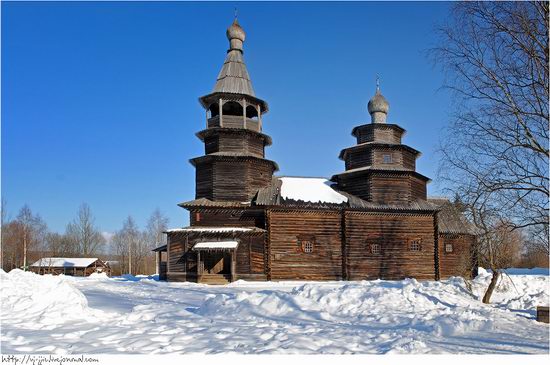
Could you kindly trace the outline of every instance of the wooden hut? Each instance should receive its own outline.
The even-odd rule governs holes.
[[[110,276],[110,267],[101,260],[97,258],[75,258],[53,257],[46,257],[48,258],[43,258],[30,265],[30,271],[40,274],[50,274],[57,275],[61,274],[73,276],[88,276],[93,273],[105,273]]]
[[[155,250],[166,253],[166,263],[161,276],[170,281],[193,281],[213,283],[224,283],[238,279],[253,280],[334,280],[399,279],[410,277],[435,280],[454,275],[470,275],[474,265],[472,250],[476,234],[450,202],[428,199],[426,186],[430,179],[416,171],[416,161],[421,152],[401,143],[405,130],[397,125],[386,122],[389,104],[378,88],[368,105],[371,121],[353,128],[352,134],[358,143],[341,151],[339,156],[345,163],[345,171],[334,175],[331,179],[303,177],[276,177],[277,164],[265,158],[265,147],[271,145],[272,139],[263,132],[262,116],[268,111],[267,103],[256,96],[243,57],[244,31],[236,20],[227,30],[230,47],[212,93],[198,99],[206,112],[205,129],[196,134],[204,144],[204,155],[190,160],[196,169],[196,199],[178,204],[190,212],[190,226],[166,231],[168,244]],[[468,270],[464,270],[464,262],[470,263]]]

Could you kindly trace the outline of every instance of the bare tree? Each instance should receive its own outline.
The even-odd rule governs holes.
[[[512,230],[522,229],[528,234],[530,242],[537,245],[542,252],[549,253],[549,176],[548,172],[549,154],[548,142],[549,118],[549,2],[460,2],[453,5],[451,21],[440,29],[440,46],[432,49],[433,59],[446,70],[446,86],[452,90],[456,102],[453,120],[442,142],[441,150],[443,157],[439,175],[451,192],[470,195],[469,208],[480,211],[482,205],[490,206],[491,216],[495,215]]]
[[[163,233],[168,229],[169,219],[158,208],[153,211],[147,223],[146,230],[146,234],[145,241],[146,245],[144,255],[145,253],[145,261],[144,259],[146,273],[153,273],[149,269],[149,264],[155,262],[155,255],[152,251],[154,248],[162,245],[166,243],[166,235]]]
[[[66,235],[70,238],[77,249],[75,251],[80,253],[81,255],[86,256],[95,255],[100,252],[106,241],[101,232],[95,225],[95,219],[88,204],[84,203],[79,208],[77,215],[74,221],[68,224],[66,230]]]
[[[79,254],[78,248],[74,243],[74,239],[64,234],[60,234],[55,232],[51,232],[46,235],[45,240],[50,256],[55,257],[67,257],[74,256]]]
[[[145,241],[145,234],[139,230],[134,220],[130,215],[124,222],[121,230],[115,233],[111,241],[117,254],[120,258],[121,262],[121,270],[133,275],[143,272],[143,265]]]
[[[20,210],[17,216],[16,220],[18,224],[20,244],[22,247],[22,265],[25,271],[29,265],[28,260],[28,255],[29,249],[38,248],[44,241],[44,237],[47,231],[47,226],[38,214],[34,215],[28,205],[24,205]]]

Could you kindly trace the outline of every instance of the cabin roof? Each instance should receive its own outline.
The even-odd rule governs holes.
[[[331,180],[333,180],[340,176],[347,176],[351,175],[365,171],[371,171],[379,173],[411,173],[415,176],[427,182],[431,182],[431,179],[417,172],[417,171],[406,168],[399,166],[387,166],[382,169],[377,167],[369,166],[366,166],[357,168],[350,169],[332,176]]]
[[[95,262],[99,260],[98,258],[75,258],[53,257],[49,257],[45,258],[42,258],[31,265],[31,267],[64,267],[85,268],[91,265]]]
[[[222,249],[234,249],[238,247],[238,241],[210,241],[206,242],[199,242],[194,245],[193,250],[201,250]]]
[[[274,177],[270,186],[259,190],[255,200],[255,205],[290,207],[319,208],[333,209],[338,208],[362,209],[388,211],[398,210],[403,211],[434,211],[438,210],[437,205],[427,201],[418,200],[405,204],[382,204],[370,202],[364,200],[351,194],[341,191],[334,190],[334,184],[325,178],[291,177]],[[284,187],[285,183],[289,187],[290,193],[286,193]],[[331,194],[327,191],[331,189]]]
[[[376,148],[401,149],[406,150],[414,154],[418,157],[421,155],[421,152],[409,146],[400,143],[396,143],[378,142],[370,141],[372,142],[366,142],[342,149],[339,155],[339,159],[344,160],[346,156],[346,154],[353,151],[358,150],[369,148]]]
[[[150,251],[157,252],[162,252],[167,251],[167,245],[165,244],[166,245],[162,245],[155,248]]]
[[[248,207],[251,205],[250,201],[239,202],[229,201],[213,201],[209,199],[203,198],[199,198],[190,201],[179,203],[178,206],[185,208],[201,207],[224,208],[241,208]]]
[[[468,221],[462,213],[446,198],[428,198],[428,201],[438,206],[440,210],[438,214],[438,224],[440,233],[457,234],[467,234],[476,235],[477,231],[476,227]]]
[[[207,227],[194,226],[190,227],[185,227],[181,228],[169,229],[163,233],[186,232],[211,232],[215,233],[232,232],[251,232],[257,229],[254,227]]]

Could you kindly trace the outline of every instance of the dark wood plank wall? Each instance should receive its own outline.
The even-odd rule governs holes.
[[[403,167],[411,170],[416,171],[416,160],[417,156],[416,154],[406,150],[402,150],[402,153]]]
[[[267,186],[271,183],[273,170],[271,163],[252,160],[245,161],[231,160],[214,161],[213,186],[212,199],[220,201],[248,201],[255,195],[260,188]]]
[[[204,138],[204,140],[205,154],[209,154],[214,153],[219,151],[219,136],[217,135],[212,135],[214,136],[209,136]]]
[[[427,184],[425,180],[419,178],[414,176],[410,176],[409,179],[410,179],[411,191],[411,199],[414,200],[426,200],[427,198]]]
[[[196,198],[203,198],[212,199],[213,195],[213,167],[211,162],[207,162],[205,163],[197,164],[196,169]]]
[[[473,245],[475,241],[475,237],[470,235],[448,234],[441,233],[439,236],[440,279],[446,279],[452,276],[461,276],[466,277],[470,276],[473,269],[474,264],[472,260],[472,253]],[[452,244],[453,252],[446,252],[446,244],[448,243]]]
[[[372,150],[355,150],[357,151],[348,152],[345,161],[345,166],[346,170],[348,170],[363,167],[372,165],[373,161],[372,160]]]
[[[248,200],[247,178],[248,172],[248,167],[246,161],[239,161],[223,160],[214,162],[213,187],[212,199],[216,201],[244,201]]]
[[[350,280],[377,279],[399,280],[408,277],[414,277],[418,279],[435,279],[434,239],[434,215],[399,214],[351,212],[346,213],[345,227],[346,233],[348,271]],[[421,239],[421,251],[416,252],[410,250],[410,242],[417,239]],[[380,248],[380,253],[372,253],[371,244],[378,244]]]
[[[377,126],[367,125],[363,127],[358,129],[356,133],[357,141],[358,144],[375,141],[380,142],[399,144],[401,143],[402,132],[393,128],[389,127],[384,128]]]
[[[167,271],[166,275],[168,281],[196,281],[196,253],[189,252],[189,248],[187,242],[187,237],[184,233],[176,232],[174,233],[169,233],[167,239],[168,239],[167,250]]]
[[[253,198],[256,194],[260,188],[263,188],[271,184],[273,174],[272,165],[258,161],[249,161],[248,165],[247,184],[247,198],[245,201]]]
[[[402,132],[393,128],[386,128],[374,127],[374,136],[373,136],[375,141],[391,143],[400,144],[401,142]]]
[[[371,197],[370,194],[370,179],[363,174],[359,174],[355,175],[341,176],[338,184],[340,189],[351,194],[356,196],[364,200],[369,201]]]
[[[410,191],[411,189],[409,180],[406,176],[400,175],[382,175],[372,174],[370,177],[370,198],[372,202],[386,204],[398,204],[409,203],[411,195]]]
[[[236,152],[250,155],[262,158],[264,157],[264,140],[261,136],[241,133],[223,133],[221,132],[217,135],[211,136],[204,138],[205,148],[205,154],[209,154],[217,152]]]
[[[223,209],[192,209],[190,212],[190,222],[192,226],[219,227],[252,227],[265,228],[265,211],[262,209],[233,209],[229,210]]]
[[[336,211],[309,211],[305,210],[285,211],[270,210],[269,228],[270,232],[269,236],[271,280],[338,280],[342,278],[341,237],[340,232],[341,225],[340,213]],[[312,253],[304,253],[300,244],[300,239],[312,239],[314,244]]]
[[[373,155],[373,166],[377,168],[382,168],[380,169],[395,167],[403,167],[403,161],[402,150],[398,149],[386,148],[378,148],[372,151]],[[392,163],[384,163],[384,155],[388,155],[386,154],[390,154],[392,159]]]
[[[250,237],[250,274],[265,274],[265,260],[266,256],[265,249],[265,235],[257,237]]]

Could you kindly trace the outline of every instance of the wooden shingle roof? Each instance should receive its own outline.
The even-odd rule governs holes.
[[[465,217],[448,199],[442,198],[428,198],[428,201],[438,206],[439,209],[438,218],[439,233],[458,234],[467,234],[476,235],[477,231],[476,227],[468,221]]]

